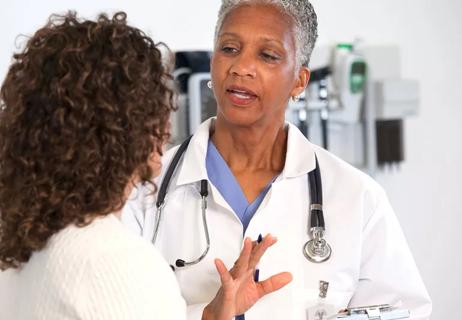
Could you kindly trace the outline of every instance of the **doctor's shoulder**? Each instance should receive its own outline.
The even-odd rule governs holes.
[[[322,177],[324,191],[327,196],[340,193],[345,195],[345,197],[351,204],[361,202],[365,210],[372,214],[377,206],[382,202],[389,202],[386,193],[383,187],[369,175],[343,160],[332,153],[318,146],[313,144],[314,150],[318,158]],[[367,221],[369,217],[364,217]]]

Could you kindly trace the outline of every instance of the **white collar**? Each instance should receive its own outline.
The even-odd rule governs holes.
[[[292,178],[307,174],[309,172],[315,169],[316,165],[314,147],[312,143],[308,140],[296,126],[288,122],[285,123],[289,125],[288,135],[288,139],[285,165],[281,175],[282,178]]]
[[[210,118],[201,124],[192,138],[181,163],[178,173],[177,185],[183,185],[199,181],[203,179],[208,179],[205,162],[209,137],[210,127],[214,118]],[[299,130],[295,125],[287,122],[288,128],[288,141],[285,165],[280,177],[282,178],[291,178],[306,174],[315,168],[315,155],[313,146]]]

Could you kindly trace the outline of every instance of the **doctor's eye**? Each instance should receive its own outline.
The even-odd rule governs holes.
[[[260,55],[265,61],[270,62],[276,62],[282,59],[278,56],[278,55],[264,51],[260,53]]]
[[[238,51],[238,49],[236,47],[227,45],[223,45],[225,46],[221,46],[220,51],[224,53],[229,54],[237,53]]]

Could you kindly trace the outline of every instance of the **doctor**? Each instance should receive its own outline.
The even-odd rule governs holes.
[[[321,148],[309,142],[295,126],[284,122],[285,108],[290,98],[295,99],[306,88],[310,75],[307,65],[317,36],[316,14],[308,0],[292,1],[253,1],[223,0],[216,28],[214,55],[211,62],[212,88],[218,104],[217,117],[203,123],[190,141],[170,179],[155,244],[170,264],[175,265],[177,260],[194,261],[207,250],[206,233],[210,238],[210,249],[203,259],[190,266],[176,267],[176,275],[188,307],[188,318],[199,319],[205,306],[220,286],[212,258],[219,255],[230,268],[239,254],[245,237],[256,239],[262,234],[271,233],[279,238],[278,244],[260,260],[259,267],[260,278],[282,271],[290,271],[294,278],[290,285],[264,298],[245,314],[245,319],[306,319],[307,310],[318,298],[320,280],[330,282],[326,302],[339,309],[351,306],[388,303],[411,309],[411,319],[429,319],[431,303],[397,220],[384,192],[373,180]],[[314,202],[311,194],[314,183],[309,183],[309,172],[314,173],[317,166],[320,173],[325,230],[323,238],[332,249],[332,253],[323,257],[322,262],[313,262],[305,252],[304,244],[314,236],[310,232],[310,207]],[[148,240],[153,241],[156,220],[156,205],[151,190],[140,187],[125,208],[123,220]],[[206,216],[208,229],[204,229],[201,195],[201,180],[205,180],[208,188]],[[168,151],[163,160],[164,176],[178,148]]]

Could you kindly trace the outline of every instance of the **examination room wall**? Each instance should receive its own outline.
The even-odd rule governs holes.
[[[430,1],[425,0],[313,0],[319,19],[319,45],[342,41],[351,41],[358,37],[368,44],[397,44],[401,49],[402,77],[419,80],[421,88],[421,100],[419,114],[405,121],[405,161],[401,166],[378,172],[375,177],[385,188],[395,209],[415,258],[434,303],[433,319],[454,319],[453,315],[462,299],[462,258],[459,247],[462,242],[462,209],[460,203],[462,196],[462,93],[460,86],[462,47],[462,2],[451,0]],[[212,49],[213,29],[220,0],[118,1],[69,1],[63,0],[19,1],[3,1],[0,5],[0,79],[3,79],[15,47],[24,41],[23,37],[15,38],[19,34],[29,34],[43,24],[50,13],[74,9],[84,16],[93,18],[98,11],[126,10],[131,23],[145,30],[158,41],[163,40],[173,49]],[[8,300],[5,284],[10,280],[5,273],[0,278],[0,306]]]

